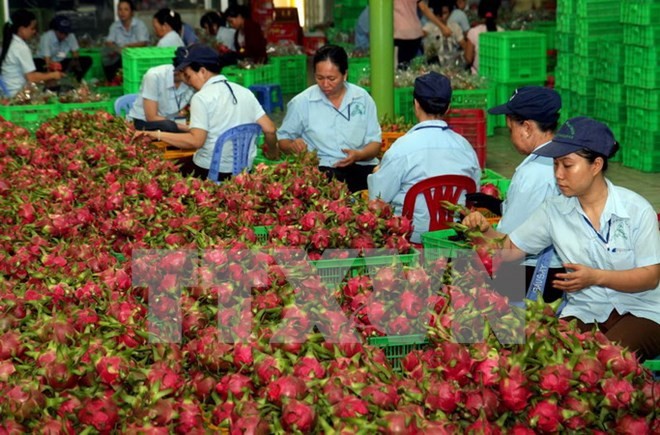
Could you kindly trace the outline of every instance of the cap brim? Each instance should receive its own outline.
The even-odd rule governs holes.
[[[491,114],[497,115],[504,114],[510,114],[515,113],[506,105],[508,104],[505,104],[497,106],[488,109],[488,113]]]
[[[185,61],[184,61],[175,67],[175,71],[177,72],[181,72],[182,71],[191,64],[191,62]]]
[[[555,158],[564,156],[581,150],[583,147],[578,146],[556,141],[553,140],[548,144],[534,151],[533,153],[540,156]]]

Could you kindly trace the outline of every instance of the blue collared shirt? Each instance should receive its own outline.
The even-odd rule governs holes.
[[[181,47],[185,46],[183,40],[179,34],[173,30],[171,30],[166,34],[162,37],[160,39],[157,44],[157,47]]]
[[[530,153],[516,169],[513,176],[507,193],[507,197],[502,205],[502,218],[498,225],[498,231],[508,234],[527,220],[532,213],[544,202],[546,198],[561,195],[556,183],[554,174],[553,159],[549,157],[545,157]],[[538,255],[529,255],[522,264],[536,266]],[[561,268],[561,261],[557,255],[552,256],[550,267],[555,268]],[[536,148],[542,148],[546,143]]]
[[[372,142],[381,142],[381,131],[375,103],[372,98],[363,88],[349,83],[345,83],[346,91],[339,109],[335,108],[317,85],[313,85],[293,98],[288,104],[286,115],[278,132],[278,139],[288,139],[293,140],[301,137],[307,145],[309,151],[317,150],[320,161],[320,166],[332,167],[346,156],[341,149],[350,149],[359,150]],[[355,162],[360,165],[377,165],[379,160],[375,158],[368,161]]]
[[[184,83],[180,83],[178,89],[174,83],[174,67],[171,63],[150,68],[145,74],[142,80],[140,92],[128,115],[130,119],[138,119],[146,121],[146,117],[144,109],[144,99],[155,101],[158,105],[158,115],[166,118],[170,120],[175,120],[181,109],[185,108],[191,100],[194,90]]]
[[[379,170],[367,178],[370,199],[379,198],[393,205],[397,214],[401,215],[404,200],[407,192],[414,184],[431,177],[441,175],[462,175],[471,177],[479,187],[481,171],[476,152],[466,139],[448,128],[445,121],[435,120],[418,123],[408,133],[396,140],[384,155]],[[413,224],[415,228],[410,240],[418,244],[421,240],[421,234],[428,231],[430,218],[427,206],[423,197],[418,197],[415,206]]]
[[[224,26],[218,28],[216,36],[216,40],[223,45],[233,51],[235,50],[235,39],[236,29]]]
[[[113,22],[110,27],[108,36],[105,41],[112,42],[121,47],[122,47],[130,43],[141,42],[149,42],[149,33],[147,28],[143,21],[134,17],[131,20],[130,29],[127,31],[120,20]]]
[[[2,64],[1,73],[10,97],[14,96],[24,87],[27,82],[26,75],[27,74],[36,70],[31,51],[29,47],[25,41],[17,35],[13,33],[11,42],[6,56]]]
[[[49,58],[54,62],[60,62],[66,58],[70,52],[75,52],[79,50],[79,46],[76,38],[73,33],[69,33],[65,39],[60,41],[57,36],[54,30],[49,30],[42,35],[40,39],[38,52],[37,55],[38,58]]]
[[[615,186],[607,179],[608,197],[600,219],[600,232],[596,233],[576,197],[561,196],[549,199],[524,223],[510,234],[511,241],[524,252],[537,253],[552,243],[564,263],[580,264],[593,268],[605,270],[624,270],[660,264],[660,236],[656,214],[651,205],[641,196],[627,189]],[[574,316],[586,323],[604,322],[615,308],[620,315],[628,313],[660,323],[660,285],[654,289],[635,293],[622,292],[600,286],[591,286],[577,292],[567,293],[568,303],[562,312],[561,317]]]

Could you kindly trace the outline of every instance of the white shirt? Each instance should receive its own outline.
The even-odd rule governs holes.
[[[143,21],[142,21],[134,17],[133,16],[128,32],[120,20],[113,22],[110,27],[108,36],[105,41],[112,42],[121,47],[122,47],[130,43],[141,42],[149,42],[149,33],[147,28]]]
[[[191,109],[190,128],[197,128],[207,131],[206,143],[193,155],[193,162],[200,168],[209,169],[217,138],[228,129],[245,123],[254,123],[266,113],[254,95],[249,89],[227,80],[222,74],[211,78],[203,86],[191,99]],[[223,149],[219,172],[224,173],[231,173],[233,165],[233,147],[225,143]],[[256,155],[256,144],[253,144],[249,154],[250,165]],[[231,88],[238,102],[234,103],[232,95],[227,85]]]
[[[11,42],[6,56],[2,64],[1,73],[2,71],[2,78],[7,88],[10,97],[14,97],[27,83],[26,74],[36,71],[36,68],[32,56],[31,50],[25,41],[17,35],[13,33]]]
[[[162,37],[160,39],[157,44],[157,47],[181,47],[185,46],[183,40],[179,34],[173,30],[171,30],[166,34]]]
[[[524,252],[537,253],[552,243],[564,263],[573,263],[604,270],[623,270],[660,264],[660,233],[658,229],[657,215],[650,204],[638,194],[622,187],[615,186],[607,179],[608,197],[600,219],[600,232],[596,233],[576,197],[561,196],[548,199],[519,227],[510,234],[511,241]],[[660,323],[660,285],[654,289],[635,293],[622,292],[600,286],[591,286],[577,292],[567,293],[568,302],[560,316],[574,316],[586,323],[604,322],[615,308],[620,315],[628,313]]]
[[[54,30],[49,30],[42,35],[40,39],[38,52],[37,55],[38,58],[44,58],[49,57],[54,62],[60,62],[66,58],[70,52],[75,52],[79,50],[79,46],[76,38],[73,33],[69,33],[64,40],[59,40]]]
[[[233,51],[235,51],[235,37],[236,29],[228,27],[222,26],[218,28],[216,36],[216,40],[220,43],[228,48]]]
[[[178,89],[174,83],[174,67],[171,63],[150,68],[145,74],[142,81],[139,95],[132,107],[128,115],[129,119],[138,119],[146,121],[146,117],[144,109],[144,99],[156,101],[158,105],[158,115],[170,120],[175,120],[180,110],[186,107],[190,101],[194,93],[193,89],[184,83],[180,83]]]

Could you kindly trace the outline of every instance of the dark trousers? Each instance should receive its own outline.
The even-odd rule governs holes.
[[[397,63],[400,68],[404,68],[408,66],[411,60],[415,58],[420,52],[422,45],[422,38],[412,40],[394,39],[394,46],[398,48]]]
[[[109,82],[113,80],[117,74],[117,73],[122,67],[122,63],[121,56],[119,56],[117,60],[116,60],[112,63],[103,66],[104,71],[106,78]]]
[[[200,167],[196,165],[193,161],[193,156],[189,156],[177,160],[177,164],[179,164],[179,169],[180,173],[184,176],[191,176],[202,179],[206,180],[208,177],[209,170]],[[219,173],[218,181],[224,181],[232,177],[232,173]]]
[[[62,66],[62,71],[68,74],[73,74],[79,82],[83,79],[88,70],[91,68],[92,60],[90,56],[79,56],[77,60],[72,58],[67,58],[59,62]],[[42,72],[47,72],[47,66],[44,59],[38,58],[34,59],[36,70]]]
[[[533,279],[535,266],[525,266],[512,262],[507,263],[502,263],[496,271],[496,275],[497,279],[493,281],[493,288],[501,294],[508,297],[512,301],[521,301],[524,297]],[[548,303],[555,301],[563,296],[563,291],[553,288],[552,283],[558,273],[565,273],[565,268],[550,268],[546,280],[543,293],[543,300]],[[524,289],[521,282],[523,276],[525,277]]]
[[[353,164],[349,166],[340,168],[336,167],[328,167],[322,166],[318,168],[327,175],[331,179],[336,179],[346,183],[350,192],[354,193],[361,190],[365,190],[368,188],[367,183],[367,176],[372,173],[375,166],[373,165],[363,165]]]
[[[133,122],[136,130],[145,131],[153,131],[160,130],[166,132],[179,133],[180,131],[176,122],[169,120],[149,121],[145,121],[138,119],[134,119]]]
[[[660,324],[647,319],[637,317],[629,313],[621,315],[614,309],[607,320],[602,323],[595,323],[586,324],[580,320],[574,317],[566,317],[565,320],[569,321],[575,319],[578,327],[583,333],[592,330],[595,326],[612,341],[621,345],[636,353],[640,360],[653,359],[660,355]]]

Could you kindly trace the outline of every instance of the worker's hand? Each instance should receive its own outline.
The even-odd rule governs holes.
[[[567,269],[568,273],[560,273],[556,274],[556,280],[553,281],[553,287],[566,292],[575,292],[596,284],[597,280],[597,270],[583,265],[567,263],[562,265]]]
[[[347,155],[345,158],[335,163],[334,167],[345,167],[353,164],[356,162],[361,160],[361,155],[359,151],[351,149],[342,149],[342,152]]]
[[[487,219],[479,212],[473,212],[468,215],[462,220],[462,224],[466,226],[471,229],[476,229],[482,232],[485,232],[489,230],[491,226]]]
[[[132,140],[133,140],[146,137],[150,139],[152,141],[156,139],[153,135],[154,132],[141,130],[136,130],[133,136]]]
[[[307,145],[303,139],[301,138],[297,138],[292,141],[291,147],[290,149],[295,153],[302,153],[307,151]]]

